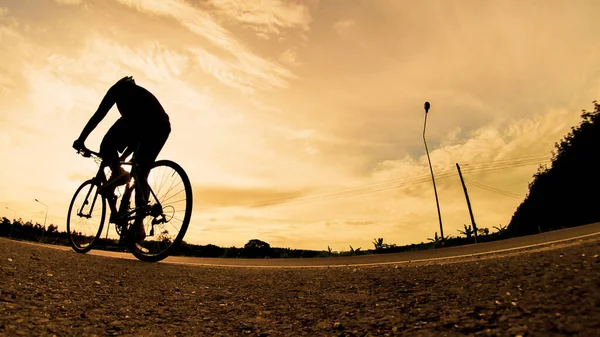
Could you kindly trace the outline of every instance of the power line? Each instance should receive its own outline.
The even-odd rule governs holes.
[[[380,182],[361,185],[330,190],[299,197],[293,196],[274,199],[237,205],[217,207],[221,209],[229,208],[248,207],[252,208],[276,206],[283,205],[293,205],[311,202],[324,201],[366,194],[374,193],[416,185],[430,181],[430,174],[421,174],[423,175],[414,176],[407,178],[398,178],[390,179]],[[485,162],[478,162],[470,164],[464,164],[463,173],[477,173],[508,169],[550,162],[547,156],[537,155],[526,157],[516,158]],[[436,172],[436,179],[441,180],[456,175],[454,166],[449,167]],[[207,207],[199,210],[211,209]],[[494,192],[500,193],[500,189]]]
[[[513,198],[522,199],[525,197],[514,193],[502,190],[489,186],[473,181],[469,179],[463,179],[471,185],[475,186],[488,191],[505,196]]]

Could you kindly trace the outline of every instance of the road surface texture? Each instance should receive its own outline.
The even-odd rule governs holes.
[[[505,336],[600,335],[600,236],[590,236],[559,244],[523,251],[401,264],[308,268],[251,268],[184,265],[168,263],[144,263],[133,260],[109,258],[90,254],[82,255],[69,251],[4,239],[0,240],[0,335],[112,336],[366,336],[406,335],[411,336],[494,335]]]
[[[524,250],[539,249],[545,247],[554,247],[570,241],[596,236],[600,236],[600,222],[587,225],[547,232],[539,234],[497,241],[439,249],[426,250],[387,254],[352,256],[328,258],[297,258],[263,259],[208,258],[170,256],[162,262],[202,266],[227,266],[250,267],[280,267],[284,268],[297,267],[325,267],[354,265],[358,266],[390,264],[402,264],[426,261],[437,261],[451,258],[494,255],[505,255],[519,252]],[[136,259],[129,253],[99,250],[93,250],[87,254],[125,259]],[[71,251],[71,247],[54,245],[49,247],[67,251]],[[26,242],[24,243],[38,245],[38,243]]]

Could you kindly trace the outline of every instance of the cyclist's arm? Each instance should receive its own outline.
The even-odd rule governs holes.
[[[114,88],[115,87],[111,87],[101,102],[97,110],[87,123],[78,139],[81,143],[85,142],[90,133],[94,130],[107,114],[108,112],[116,102],[116,94]]]

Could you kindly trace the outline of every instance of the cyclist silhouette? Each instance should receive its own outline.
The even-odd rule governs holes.
[[[102,140],[99,152],[105,165],[111,169],[111,176],[98,192],[110,198],[115,198],[114,191],[117,186],[125,184],[130,178],[129,173],[122,168],[119,163],[119,155],[134,153],[134,161],[138,165],[140,174],[144,179],[136,184],[143,186],[144,195],[136,192],[136,207],[140,206],[147,202],[149,195],[146,180],[150,169],[164,145],[171,131],[169,117],[156,97],[146,89],[137,85],[132,76],[126,76],[114,84],[108,91],[102,100],[97,110],[84,127],[78,139],[74,141],[73,147],[78,150],[86,150],[84,143],[88,136],[104,118],[115,103],[121,116],[111,127]],[[133,229],[136,241],[143,240],[146,235],[142,224],[143,218],[137,217],[134,222]]]

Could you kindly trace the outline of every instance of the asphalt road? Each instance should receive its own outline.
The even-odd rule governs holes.
[[[5,336],[269,336],[457,336],[465,335],[502,336],[600,336],[600,236],[596,235],[598,224],[570,230],[523,238],[526,248],[518,242],[489,245],[494,253],[480,245],[422,252],[435,255],[412,255],[409,264],[406,254],[371,256],[366,265],[362,256],[341,261],[337,258],[309,259],[339,267],[285,267],[289,262],[272,260],[258,261],[271,264],[261,268],[241,268],[237,266],[203,266],[182,264],[178,261],[159,263],[144,263],[128,258],[111,258],[90,254],[78,254],[65,249],[0,239],[0,335]],[[206,259],[184,259],[203,263]],[[235,260],[248,263],[255,260]]]
[[[161,263],[170,263],[205,266],[269,267],[331,267],[353,265],[381,265],[390,264],[394,265],[401,264],[423,262],[438,261],[463,257],[482,256],[493,254],[501,254],[505,255],[523,250],[527,250],[559,245],[580,239],[600,236],[600,223],[592,224],[527,236],[492,242],[482,243],[449,248],[387,254],[323,258],[309,258],[254,259],[210,258],[183,257],[173,256],[167,258]],[[87,254],[124,259],[135,259],[132,254],[98,250],[93,250]],[[71,251],[71,247],[59,246],[48,246],[52,248]]]

